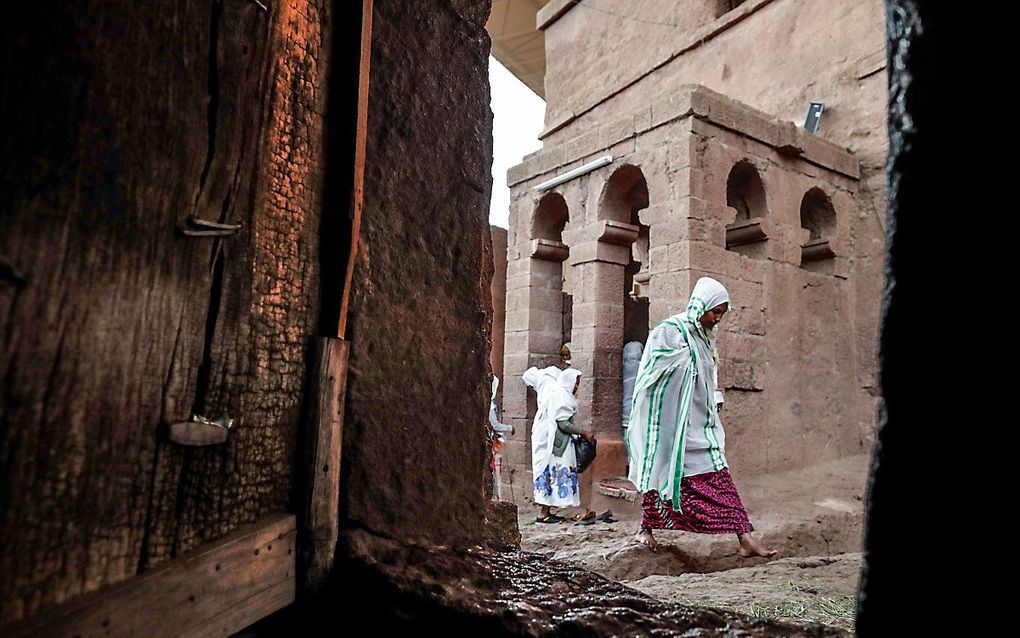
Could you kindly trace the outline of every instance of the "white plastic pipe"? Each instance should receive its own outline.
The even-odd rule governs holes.
[[[606,155],[544,182],[534,187],[534,191],[541,191],[549,189],[582,175],[613,162],[613,155]]]

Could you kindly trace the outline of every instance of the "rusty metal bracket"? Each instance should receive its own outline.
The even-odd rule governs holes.
[[[241,224],[228,224],[202,219],[194,216],[190,216],[187,221],[187,225],[183,227],[178,227],[179,232],[188,237],[228,237],[237,233],[241,229]]]
[[[201,229],[222,230],[226,231],[227,230],[236,231],[241,228],[241,224],[228,224],[207,220],[192,216],[187,219],[188,225]]]
[[[187,421],[170,424],[169,440],[182,445],[193,446],[202,446],[218,444],[225,442],[233,423],[233,419],[225,415],[215,419],[210,419],[201,415],[194,414]]]

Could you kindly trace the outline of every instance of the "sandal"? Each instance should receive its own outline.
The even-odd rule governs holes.
[[[596,512],[589,510],[576,521],[575,525],[590,525],[596,522]]]
[[[613,523],[617,522],[617,519],[613,518],[613,514],[612,514],[611,510],[607,510],[601,514],[597,518],[597,520],[607,523]]]
[[[535,522],[540,523],[554,524],[563,522],[566,518],[552,514],[545,517],[536,517]]]

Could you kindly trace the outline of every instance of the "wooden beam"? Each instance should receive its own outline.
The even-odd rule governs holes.
[[[302,594],[315,594],[326,581],[332,568],[338,536],[340,467],[344,402],[346,383],[349,343],[335,338],[320,337],[316,339],[313,358],[309,418],[305,436],[305,475],[301,492],[306,500],[303,504],[299,551],[299,575]]]
[[[364,173],[366,157],[370,66],[371,55],[373,0],[363,0],[360,63],[358,93],[357,122],[355,149],[354,178],[351,196],[351,215],[352,219],[351,246],[345,275],[337,331],[337,336],[341,339],[345,338],[350,296],[360,234],[361,217],[364,197]]]
[[[90,637],[178,637],[197,638],[229,636],[262,618],[292,603],[295,598],[295,560],[296,520],[293,514],[280,514],[244,527],[222,539],[199,548],[181,558],[123,582],[77,598],[26,620],[0,628],[0,634],[7,638]]]

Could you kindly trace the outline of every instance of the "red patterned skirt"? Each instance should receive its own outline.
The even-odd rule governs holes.
[[[754,531],[728,469],[682,478],[680,489],[680,513],[674,510],[670,501],[661,499],[657,490],[650,490],[643,495],[641,528],[645,530],[666,529],[715,534],[740,534]]]

